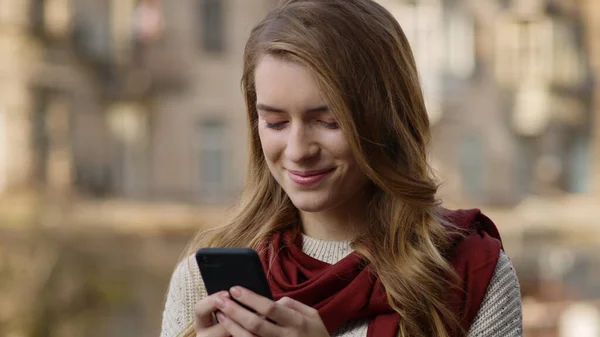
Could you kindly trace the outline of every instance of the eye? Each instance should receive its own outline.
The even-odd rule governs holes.
[[[278,130],[284,129],[283,128],[287,122],[286,121],[274,123],[270,123],[265,121],[265,126],[268,128]]]
[[[338,123],[336,122],[327,122],[320,120],[319,119],[319,123],[325,127],[329,129],[338,129],[339,127]]]

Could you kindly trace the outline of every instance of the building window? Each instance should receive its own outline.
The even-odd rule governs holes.
[[[95,1],[94,9],[78,11],[73,20],[73,43],[76,52],[83,57],[103,64],[109,62],[113,55],[111,24],[109,13],[110,9],[108,2],[99,2]],[[103,75],[109,77],[108,73]]]
[[[201,45],[203,49],[209,52],[220,52],[224,50],[224,8],[222,0],[199,0],[200,14],[200,18],[199,22],[201,26],[201,39],[202,37]]]
[[[467,135],[461,140],[460,153],[460,159],[461,167],[463,192],[466,197],[476,200],[480,200],[485,197],[485,181],[484,177],[485,173],[484,162],[484,145],[482,137],[478,134],[472,133]]]
[[[431,123],[435,123],[441,119],[442,111],[442,84],[445,62],[444,56],[447,52],[444,47],[444,40],[447,36],[444,24],[444,10],[441,3],[435,2],[414,1],[407,3],[386,3],[386,7],[399,22],[414,54],[427,110]]]
[[[35,91],[35,100],[32,119],[32,130],[31,134],[33,138],[32,141],[34,149],[34,178],[36,183],[43,185],[47,183],[47,175],[48,161],[51,143],[50,134],[48,129],[47,112],[49,108],[51,97],[51,93],[46,90],[40,89]]]
[[[555,64],[553,49],[554,42],[553,37],[554,21],[549,18],[544,18],[534,21],[519,21],[511,16],[500,18],[496,31],[496,77],[503,85],[514,86],[526,79],[547,82],[552,80],[553,68]]]
[[[444,29],[446,32],[445,47],[446,51],[444,59],[447,73],[460,79],[468,79],[473,73],[475,66],[475,55],[474,24],[473,19],[463,10],[458,8],[454,8],[445,13],[445,25]]]
[[[2,104],[0,104],[0,196],[8,184],[8,149],[9,143],[7,134],[8,132],[8,118]]]
[[[560,86],[579,85],[585,80],[586,71],[583,53],[577,42],[575,25],[560,19],[548,17],[541,17],[534,20],[518,20],[510,15],[499,19],[496,31],[496,76],[502,84],[509,86],[517,85],[525,79],[532,79],[536,81],[555,84]]]
[[[225,124],[219,121],[211,120],[202,123],[199,129],[199,135],[198,140],[200,160],[200,180],[199,182],[201,194],[208,197],[215,197],[223,194],[225,188],[226,174],[226,156],[227,146],[225,132]]]
[[[147,182],[147,163],[148,125],[146,107],[135,102],[121,101],[123,102],[116,102],[107,107],[106,115],[107,119],[107,123],[113,143],[114,158],[112,171],[111,173],[114,184],[114,192],[118,193],[126,197],[139,197],[143,196],[146,190]]]
[[[38,34],[42,35],[45,31],[45,0],[32,0],[30,4],[29,12],[30,16],[30,20],[31,28],[34,34]]]
[[[574,86],[581,85],[586,79],[587,75],[586,62],[584,52],[578,44],[577,31],[573,24],[562,22],[556,22],[553,26],[553,52],[553,63],[551,68],[553,81],[556,85],[565,86]]]
[[[590,166],[590,161],[589,154],[591,153],[590,148],[590,140],[587,135],[580,131],[578,134],[572,136],[569,146],[569,150],[564,154],[566,157],[567,168],[566,191],[574,193],[584,193],[589,192],[589,174],[588,170]]]
[[[514,179],[516,192],[519,199],[525,198],[533,192],[533,188],[535,177],[533,169],[534,165],[539,153],[538,154],[537,144],[534,137],[520,136],[516,138],[517,146],[517,151],[515,155],[514,165],[515,173]]]

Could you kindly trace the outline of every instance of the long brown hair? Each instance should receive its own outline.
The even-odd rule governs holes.
[[[443,254],[450,244],[449,231],[442,219],[436,193],[438,188],[427,161],[427,145],[430,133],[428,120],[415,63],[410,46],[399,24],[389,12],[372,0],[283,0],[252,31],[245,49],[242,88],[246,103],[250,143],[249,170],[245,188],[235,216],[229,224],[198,235],[191,245],[189,253],[201,246],[244,246],[256,248],[270,234],[298,221],[298,212],[286,194],[273,178],[265,162],[258,133],[254,72],[262,57],[270,55],[304,65],[314,76],[330,109],[347,138],[357,161],[373,186],[364,233],[352,243],[356,251],[367,259],[385,287],[390,304],[400,315],[399,336],[447,336],[460,330],[457,318],[449,309],[445,300],[454,272]]]

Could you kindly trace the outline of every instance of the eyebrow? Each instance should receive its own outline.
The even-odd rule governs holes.
[[[265,111],[268,112],[281,113],[285,113],[286,111],[282,109],[270,106],[265,104],[260,103],[256,105],[257,110]],[[304,112],[308,113],[325,112],[329,110],[328,106],[324,105],[323,105],[308,109]]]

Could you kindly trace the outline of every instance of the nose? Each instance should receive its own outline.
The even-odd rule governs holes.
[[[285,154],[288,159],[293,162],[301,162],[313,158],[319,154],[320,149],[318,143],[313,139],[311,131],[307,127],[298,123],[293,125],[288,135],[287,145],[286,147]]]

